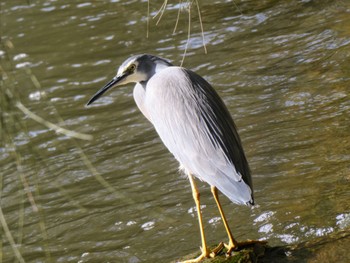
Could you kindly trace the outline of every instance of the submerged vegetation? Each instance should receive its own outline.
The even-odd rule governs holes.
[[[37,214],[38,222],[38,227],[40,230],[42,243],[46,256],[47,262],[51,262],[51,258],[49,250],[47,247],[47,234],[45,222],[45,215],[40,202],[39,166],[30,164],[30,170],[27,165],[29,154],[35,157],[35,163],[40,163],[40,167],[45,166],[47,158],[39,151],[35,147],[31,147],[30,143],[21,143],[21,141],[31,142],[30,127],[30,122],[34,121],[45,127],[58,135],[61,134],[70,138],[78,154],[82,161],[99,182],[112,192],[116,191],[104,180],[93,166],[79,145],[76,139],[91,140],[93,136],[69,130],[41,117],[33,112],[22,103],[22,93],[23,89],[30,89],[31,92],[39,95],[42,101],[50,110],[50,114],[53,115],[56,121],[63,124],[64,122],[54,105],[50,103],[38,80],[28,67],[21,69],[15,69],[13,61],[13,51],[15,48],[11,41],[3,39],[0,43],[0,72],[1,76],[0,83],[1,90],[0,97],[0,149],[2,166],[0,176],[0,234],[3,230],[15,256],[20,263],[25,262],[22,256],[19,248],[22,242],[22,233],[24,221],[24,211],[25,203],[29,203],[33,213]],[[19,206],[17,214],[18,218],[17,227],[18,231],[14,233],[11,231],[1,206],[1,198],[4,194],[5,180],[3,171],[14,164],[18,175],[17,182],[21,193],[18,197],[17,202]],[[75,203],[74,199],[67,194],[60,186],[57,186],[65,197]],[[20,86],[22,82],[27,83],[25,87]],[[2,250],[0,256],[0,262],[2,262]],[[5,160],[7,165],[2,164]],[[0,242],[5,241],[0,238]],[[0,244],[0,248],[4,247]],[[81,208],[79,204],[76,205]],[[46,167],[50,170],[49,166]]]

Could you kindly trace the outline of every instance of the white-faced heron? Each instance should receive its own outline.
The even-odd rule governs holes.
[[[235,124],[228,110],[222,100],[210,84],[200,76],[186,68],[174,66],[164,59],[151,55],[143,54],[130,57],[120,66],[116,76],[90,99],[87,105],[91,104],[109,89],[132,82],[136,83],[133,94],[138,107],[143,114],[153,125],[165,145],[178,161],[181,169],[188,175],[197,209],[202,245],[202,254],[197,258],[185,262],[197,262],[206,257],[212,257],[221,249],[222,245],[212,251],[207,247],[200,208],[200,196],[194,178],[194,176],[209,184],[220,213],[230,241],[226,246],[229,254],[240,245],[233,237],[219,201],[218,194],[218,189],[233,202],[239,204],[250,205],[254,204],[252,181],[248,164]]]

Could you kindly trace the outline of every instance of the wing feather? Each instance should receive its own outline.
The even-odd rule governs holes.
[[[246,204],[253,204],[252,184],[249,168],[236,127],[225,105],[211,85],[196,73],[180,67],[169,67],[154,75],[146,85],[145,105],[151,121],[164,144],[186,170],[201,179],[216,187],[234,202]]]

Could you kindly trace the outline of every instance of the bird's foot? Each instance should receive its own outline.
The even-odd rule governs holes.
[[[199,262],[204,259],[207,258],[213,258],[221,252],[224,247],[224,243],[222,241],[219,245],[212,250],[210,251],[209,249],[203,250],[202,248],[202,254],[196,258],[194,259],[187,260],[179,262],[180,263],[194,263]]]
[[[233,251],[238,249],[239,243],[238,243],[235,241],[233,242],[230,240],[229,244],[224,244],[224,245],[227,250],[226,255],[227,257],[231,256],[231,255]]]
[[[196,258],[183,261],[177,263],[194,263],[199,262],[204,259],[207,258],[211,257],[210,256],[210,252],[208,251],[204,252],[206,251],[202,251],[202,254]]]
[[[219,254],[225,246],[223,242],[220,242],[218,246],[213,249],[210,254],[210,257],[213,258]]]
[[[227,249],[226,256],[231,256],[232,252],[246,247],[252,246],[256,244],[260,244],[264,245],[268,242],[267,241],[253,240],[248,240],[246,241],[237,243],[229,242],[229,244],[224,244],[225,248]]]

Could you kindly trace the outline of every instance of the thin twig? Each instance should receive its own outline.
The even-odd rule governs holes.
[[[4,230],[6,236],[17,259],[20,263],[25,263],[25,262],[21,254],[16,245],[12,235],[10,231],[5,218],[2,210],[0,205],[0,220],[2,227]]]
[[[199,20],[201,28],[202,38],[203,46],[205,53],[206,55],[207,53],[207,52],[204,36],[204,32],[202,20],[201,15],[199,4],[198,0],[196,0],[196,3],[198,12]]]
[[[146,38],[150,37],[149,36],[149,25],[150,11],[150,3],[149,1],[151,0],[148,0],[147,3],[147,25],[146,34]]]
[[[46,120],[30,111],[29,109],[24,106],[21,102],[16,102],[16,107],[18,108],[25,114],[32,119],[45,126],[57,132],[65,135],[69,137],[72,137],[85,140],[91,140],[93,139],[92,135],[91,135],[80,133],[63,128]]]
[[[234,5],[240,13],[242,16],[243,14],[243,13],[241,9],[239,7],[235,2],[234,0],[233,3]]]
[[[173,34],[175,34],[179,20],[181,9],[182,0],[179,0],[179,7],[176,21],[175,26],[173,32]]]
[[[156,25],[158,25],[163,15],[167,5],[167,0],[164,1],[162,6],[158,12],[154,17],[154,18],[158,16],[159,13],[160,15],[156,23]]]
[[[121,198],[121,196],[118,191],[117,191],[103,178],[92,164],[88,157],[87,156],[77,142],[74,137],[70,137],[76,147],[81,159],[93,175],[98,182],[106,188],[112,193]],[[31,79],[32,79],[34,85],[38,90],[42,90],[39,82],[31,72],[29,68],[27,69],[26,70],[27,74],[33,76]],[[57,110],[53,105],[49,103],[48,105],[52,108],[55,113],[57,117],[59,122],[63,122],[64,121]],[[72,202],[75,203],[75,201],[67,195],[66,194],[66,198]],[[77,207],[81,209],[81,208],[86,209],[81,206],[77,203]],[[43,97],[46,98],[46,93],[44,93]],[[61,190],[63,188],[59,187],[57,187]],[[122,196],[126,199],[127,199],[126,196]]]
[[[184,52],[182,60],[180,64],[180,66],[182,66],[184,62],[187,51],[188,45],[190,40],[191,30],[191,5],[189,5],[188,14],[189,12],[188,28],[188,36],[187,41],[186,43]]]

